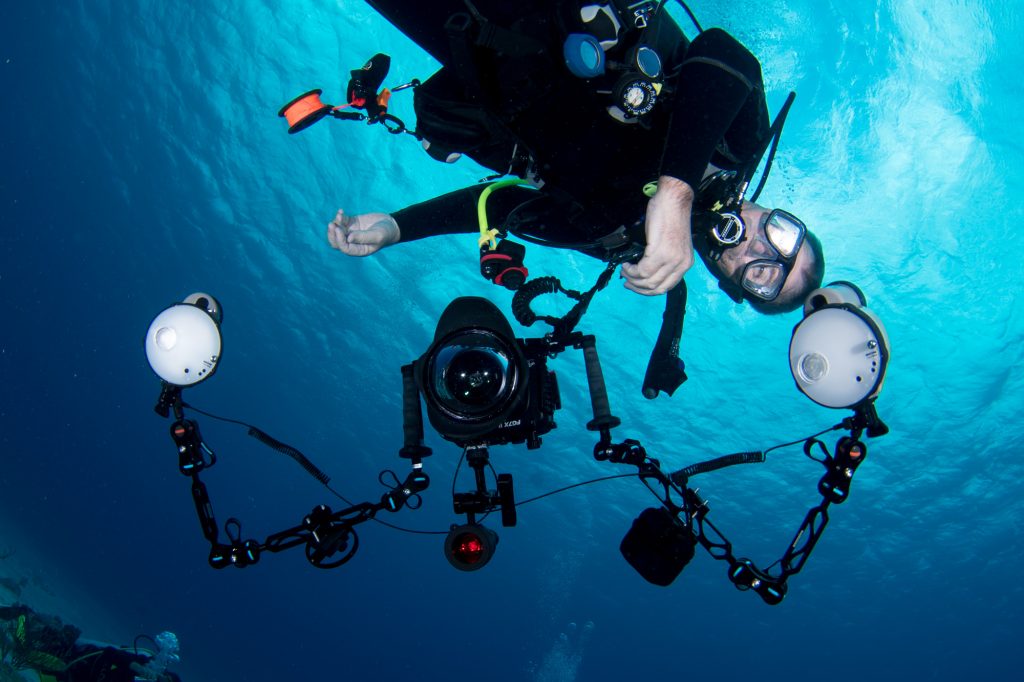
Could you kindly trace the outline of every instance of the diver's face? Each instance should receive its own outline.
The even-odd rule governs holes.
[[[732,248],[724,249],[718,261],[711,264],[721,275],[739,286],[745,266],[750,262],[761,259],[774,260],[777,255],[776,251],[771,247],[763,230],[763,223],[770,210],[745,201],[742,213],[742,218],[747,230],[745,238],[740,244]],[[808,270],[812,257],[809,244],[805,240],[798,253],[795,261],[778,298],[785,300],[788,293],[801,287],[803,278],[802,273]]]

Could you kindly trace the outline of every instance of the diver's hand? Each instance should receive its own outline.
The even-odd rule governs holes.
[[[328,224],[327,239],[332,247],[350,256],[367,256],[400,241],[400,231],[396,222],[390,215],[383,213],[371,213],[355,215],[347,215],[340,209],[333,220]]]
[[[647,245],[640,261],[635,264],[626,263],[621,266],[621,271],[626,279],[625,288],[643,295],[657,295],[665,293],[675,287],[694,263],[691,233],[691,214],[694,195],[692,188],[686,183],[668,176],[660,176],[657,191],[648,203],[645,227]]]

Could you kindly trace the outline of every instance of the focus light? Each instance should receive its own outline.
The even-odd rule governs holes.
[[[463,571],[475,571],[486,565],[494,554],[498,541],[497,533],[479,524],[467,524],[458,526],[453,525],[445,540],[444,549],[445,555],[450,564],[457,569]]]

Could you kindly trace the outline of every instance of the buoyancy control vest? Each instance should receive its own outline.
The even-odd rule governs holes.
[[[632,3],[621,1],[582,5],[576,0],[569,0],[526,14],[509,26],[499,26],[467,4],[467,11],[453,14],[444,25],[452,56],[435,74],[416,89],[414,102],[418,132],[428,153],[437,160],[452,162],[464,154],[497,173],[530,178],[536,177],[535,152],[515,131],[523,114],[550,113],[553,125],[561,125],[557,102],[575,94],[600,94],[599,102],[612,117],[626,125],[646,125],[655,104],[650,101],[634,114],[622,112],[621,99],[630,99],[630,83],[651,81],[649,64],[655,59],[660,66],[650,87],[658,91],[658,107],[667,108],[673,78],[689,43],[667,12],[655,12],[658,2]],[[601,69],[585,77],[573,72],[568,54],[578,48],[583,37],[599,46]],[[608,17],[615,19],[611,35],[608,26]]]

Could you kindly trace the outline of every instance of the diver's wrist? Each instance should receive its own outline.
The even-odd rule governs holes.
[[[658,178],[657,193],[667,195],[672,199],[679,202],[687,204],[692,204],[694,197],[694,190],[688,183],[672,176],[663,175]]]
[[[388,245],[398,244],[401,240],[401,230],[396,219],[391,214],[387,214],[392,230],[392,235]]]

